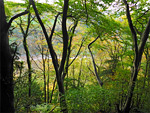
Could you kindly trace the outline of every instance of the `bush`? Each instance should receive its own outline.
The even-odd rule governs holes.
[[[54,105],[50,105],[50,104],[45,103],[43,104],[38,105],[34,106],[31,106],[31,110],[32,112],[41,113],[60,113],[60,107]]]
[[[18,76],[20,77],[16,78],[14,88],[14,93],[15,101],[14,106],[15,104],[15,109],[16,113],[25,112],[27,111],[27,107],[31,106],[32,105],[40,104],[42,101],[42,95],[39,84],[35,81],[32,82],[31,89],[31,96],[29,99],[28,92],[29,88],[28,85],[28,81],[27,77],[29,76],[24,75],[26,76]]]
[[[83,88],[75,89],[71,89],[66,92],[67,103],[68,105],[68,109],[70,113],[91,113],[99,111],[99,110],[107,112],[114,111],[115,109],[115,104],[117,99],[113,95],[114,92],[110,90],[104,89],[99,86],[86,86],[85,88],[81,87]]]

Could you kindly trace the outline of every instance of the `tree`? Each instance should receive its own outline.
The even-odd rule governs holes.
[[[142,57],[144,49],[144,47],[149,36],[150,30],[150,17],[149,19],[145,29],[141,36],[141,39],[139,45],[138,44],[137,33],[134,27],[131,17],[130,13],[129,6],[128,2],[125,0],[123,0],[124,3],[126,7],[126,14],[128,21],[128,22],[132,35],[134,47],[135,56],[134,59],[132,72],[130,81],[129,86],[127,97],[125,102],[124,106],[121,107],[119,111],[120,112],[125,113],[129,113],[131,105],[132,98],[134,89],[135,88],[135,84],[137,79],[138,72],[139,70]]]
[[[20,16],[20,24],[19,24],[23,37],[23,44],[26,56],[28,68],[28,82],[29,86],[28,84],[29,90],[28,95],[30,99],[31,96],[31,92],[32,88],[31,90],[32,80],[31,82],[32,78],[31,80],[32,76],[32,69],[30,57],[30,54],[27,42],[27,38],[29,34],[29,31],[30,25],[33,19],[31,21],[31,12],[29,12],[28,15],[27,22],[27,26],[25,30],[24,29],[22,24],[23,24]],[[27,113],[30,108],[30,104],[32,103],[28,103],[27,108]],[[30,6],[29,4],[28,10],[30,10]]]
[[[34,2],[34,0],[26,0],[26,4],[20,3],[6,2],[5,7],[13,8],[9,14],[4,11],[8,17],[5,20],[7,25],[11,13],[18,13],[18,11],[23,10],[31,3],[30,5],[33,9],[33,13],[29,13],[28,17],[21,17],[15,22],[19,22],[21,30],[17,30],[17,26],[14,22],[11,27],[6,33],[11,31],[13,34],[6,37],[7,39],[7,45],[2,42],[3,48],[7,46],[7,49],[3,50],[3,56],[9,52],[9,57],[2,58],[1,62],[10,64],[11,69],[6,70],[16,69],[14,80],[14,84],[9,84],[9,86],[14,85],[15,111],[18,112],[23,112],[28,109],[30,103],[30,112],[39,112],[40,110],[44,112],[55,112],[59,104],[61,107],[61,112],[65,113],[70,112],[120,112],[122,113],[135,111],[146,112],[150,110],[148,102],[150,98],[149,94],[150,74],[149,31],[149,27],[145,29],[146,25],[149,26],[149,22],[148,18],[150,13],[147,1],[137,0],[123,0],[127,7],[127,20],[122,9],[121,12],[107,11],[108,5],[114,5],[118,4],[120,7],[115,7],[117,10],[124,8],[124,3],[113,0],[104,0],[100,1],[96,0],[57,0],[54,4],[38,3]],[[23,34],[25,51],[22,55],[23,44],[18,46],[18,51],[15,47],[14,52],[10,53],[9,46],[8,42],[19,42],[19,37],[23,36],[19,34]],[[12,62],[15,55],[19,51],[22,58],[14,63],[16,67],[12,68]],[[24,62],[26,65],[22,70],[23,63],[20,61],[27,52],[27,60],[32,59],[33,60]],[[35,70],[32,74],[32,87],[29,86],[28,81],[31,83],[31,62],[32,64],[32,69]],[[1,75],[1,78],[5,78],[4,84],[8,76]],[[31,23],[32,16],[37,18]],[[0,31],[4,31],[1,26]],[[95,77],[97,77],[99,85],[96,80]],[[12,77],[8,80],[12,82]],[[103,84],[103,88],[98,86]],[[5,97],[9,94],[5,92]],[[3,87],[2,92],[6,91]],[[16,29],[12,32],[12,31],[16,26]],[[0,69],[0,73],[4,71]],[[132,36],[134,40],[132,43]],[[12,76],[10,73],[8,77]],[[115,108],[117,104],[118,109]],[[127,24],[129,21],[129,27]]]
[[[28,31],[29,33],[29,28],[32,20],[30,19],[31,17],[31,13],[29,12],[28,16],[28,20],[27,24],[28,24],[26,29],[25,31],[22,25],[23,24],[21,18],[20,19],[20,24],[19,24],[23,37],[23,44],[26,55],[28,67],[29,79],[29,94],[28,94],[30,98],[31,94],[31,80],[32,70],[30,58],[30,55],[27,42],[27,38],[29,34]]]
[[[13,59],[11,55],[11,52],[9,46],[8,32],[10,27],[13,20],[19,17],[28,13],[28,11],[25,11],[12,17],[9,21],[8,23],[6,20],[8,18],[6,18],[4,6],[4,1],[2,0],[0,2],[0,16],[1,14],[0,21],[0,34],[1,44],[0,48],[1,54],[1,71],[0,69],[1,83],[1,112],[10,113],[10,112],[13,113],[15,111],[14,108],[14,103],[13,86]]]
[[[33,0],[30,0],[32,4],[33,8],[35,12],[35,14],[41,26],[47,42],[48,46],[52,59],[53,64],[55,69],[57,82],[59,91],[60,103],[61,108],[62,112],[67,113],[68,111],[67,112],[67,107],[65,99],[65,93],[63,81],[62,72],[64,71],[64,67],[67,55],[68,39],[68,35],[66,25],[67,16],[68,4],[69,0],[64,0],[63,14],[62,21],[62,26],[63,42],[63,50],[62,57],[60,65],[59,66],[57,56],[53,48],[52,42],[52,38],[55,28],[58,16],[62,13],[58,13],[58,14],[55,19],[53,27],[51,33],[50,38],[47,33],[44,25],[38,13],[38,9],[37,11],[35,4]]]
[[[41,71],[42,71],[44,83],[44,101],[46,104],[46,64],[48,61],[48,67],[47,65],[48,70],[47,68],[48,72],[48,75],[47,82],[48,80],[47,85],[47,95],[48,97],[49,98],[49,74],[50,72],[49,67],[50,69],[49,62],[49,52],[47,46],[44,44],[46,44],[45,39],[43,36],[43,34],[40,38],[40,41],[37,41],[36,45],[38,46],[36,47],[35,47],[38,51],[42,57],[42,63],[39,59],[39,61],[42,66],[42,68],[37,65],[39,64],[36,64]],[[49,100],[49,99],[47,101],[48,104]],[[39,44],[37,43],[40,42]]]

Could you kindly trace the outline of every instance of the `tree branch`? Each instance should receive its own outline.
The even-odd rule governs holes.
[[[55,28],[58,16],[63,13],[61,12],[59,12],[55,17],[54,23],[51,31],[50,38],[50,42],[52,39],[52,38]]]
[[[72,60],[68,66],[68,67],[73,63],[80,53],[82,47],[84,42],[84,39],[83,39],[79,49],[76,55],[73,60]]]
[[[64,0],[63,14],[62,21],[62,27],[63,41],[63,50],[61,63],[59,69],[59,75],[61,76],[63,69],[64,71],[64,66],[66,59],[67,55],[68,41],[68,35],[66,23],[67,19],[67,15],[68,7],[69,0]]]
[[[139,51],[138,49],[139,53],[140,57],[139,56],[139,61],[141,61],[142,54],[144,50],[144,47],[149,36],[150,30],[150,18],[149,16],[149,21],[148,22],[145,30],[142,35],[139,46]]]
[[[144,16],[145,14],[146,16],[146,14],[150,9],[149,9],[145,11],[141,16],[137,18],[137,20]]]
[[[7,30],[10,28],[12,21],[19,17],[28,13],[29,13],[26,9],[25,11],[16,15],[12,17],[8,23]]]
[[[86,25],[88,21],[88,13],[86,4],[86,0],[85,0],[85,4],[86,16],[87,16],[86,21]]]
[[[96,64],[94,58],[94,57],[90,48],[90,46],[100,37],[98,36],[97,38],[88,45],[88,48],[91,55],[94,68],[95,74],[97,78],[97,80],[100,86],[104,85],[103,84],[103,83],[100,79],[97,71]]]
[[[131,18],[130,11],[129,10],[129,6],[126,0],[123,0],[124,3],[126,7],[126,14],[128,21],[129,26],[133,37],[133,39],[135,50],[136,56],[138,56],[138,50],[137,37],[136,32],[133,25]]]
[[[52,28],[51,33],[49,38],[51,45],[52,45],[51,41],[52,43],[52,37],[54,33],[55,29],[55,28],[57,21],[59,15],[63,13],[61,12],[59,12],[55,17],[54,23]],[[54,50],[52,50],[55,58],[58,62],[58,60],[57,56]],[[59,67],[59,64],[57,62],[57,67]]]
[[[50,41],[45,27],[39,15],[37,8],[36,8],[34,0],[30,0],[31,3],[35,12],[37,18],[41,26],[46,39],[48,46],[52,59],[52,60],[56,73],[58,73],[58,62],[55,51],[54,51],[51,40]],[[54,25],[53,28],[55,27]],[[52,39],[52,36],[51,37]]]
[[[68,66],[69,68],[68,64],[69,66],[69,62],[71,51],[72,41],[74,34],[76,28],[78,23],[78,21],[77,19],[74,23],[74,25],[70,30],[71,36],[69,37],[69,41],[67,50],[67,54],[66,59],[65,66],[62,77],[64,81],[64,79],[65,77],[68,72]]]

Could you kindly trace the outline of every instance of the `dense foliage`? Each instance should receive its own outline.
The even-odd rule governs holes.
[[[36,8],[48,35],[49,41],[47,41],[44,31],[36,13],[33,3],[30,3],[31,1],[24,0],[24,3],[18,3],[5,1],[5,12],[8,20],[14,15],[27,9],[29,12],[28,14],[17,18],[12,24],[9,30],[9,41],[13,58],[13,65],[14,95],[14,105],[16,113],[22,113],[26,112],[37,113],[42,113],[59,112],[63,111],[63,106],[70,113],[113,113],[120,112],[125,113],[123,109],[127,100],[128,96],[132,93],[129,113],[149,113],[150,109],[149,105],[150,99],[150,34],[149,36],[150,27],[148,31],[148,37],[144,46],[141,62],[139,59],[137,79],[132,81],[133,74],[136,66],[134,65],[136,61],[136,43],[139,44],[139,49],[142,41],[145,30],[150,17],[150,0],[122,0],[124,1],[104,0],[100,1],[96,0],[69,0],[66,25],[68,37],[67,39],[62,31],[64,26],[61,24],[63,23],[65,14],[63,9],[64,5],[63,0],[58,0],[52,4],[35,2]],[[58,78],[56,67],[60,70],[64,57],[65,40],[68,41],[66,48],[66,57],[62,73],[60,78]],[[137,42],[135,42],[133,33],[129,21],[129,15],[126,16],[126,9],[128,4],[132,21],[133,27],[137,35]],[[61,91],[59,80],[61,81],[65,92]],[[54,59],[50,51],[54,48]],[[54,24],[57,18],[54,34],[53,31]],[[103,84],[101,86],[97,83],[101,80]],[[65,101],[66,106],[60,105]],[[49,42],[53,47],[52,49],[48,44]],[[54,60],[57,64],[59,64],[55,66]],[[133,88],[133,92],[129,91]],[[61,97],[64,97],[63,102]],[[89,52],[88,46],[91,50]]]

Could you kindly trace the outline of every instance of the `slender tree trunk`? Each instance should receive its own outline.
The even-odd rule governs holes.
[[[150,54],[149,56],[149,50],[148,49],[150,48],[146,47],[145,55],[146,59],[146,63],[144,76],[143,89],[145,88],[146,80],[148,73],[149,69],[148,71],[149,68],[148,67],[150,64],[150,60],[149,62],[150,59],[149,58]]]
[[[49,103],[49,98],[50,100],[49,95],[49,74],[48,72],[47,83],[47,103]]]
[[[56,78],[55,79],[53,85],[53,89],[52,90],[50,99],[50,103],[52,103],[52,99],[55,88]]]
[[[77,27],[78,21],[76,21],[75,20],[74,25],[71,29],[71,36],[69,37],[69,41],[67,50],[66,63],[65,68],[63,72],[63,81],[66,75],[67,73],[68,75],[68,69],[70,65],[69,66],[69,62],[71,51],[72,41],[76,27]]]
[[[28,93],[29,98],[30,100],[31,94],[31,90],[32,80],[31,82],[32,76],[32,69],[30,57],[30,54],[27,42],[27,40],[29,29],[31,22],[31,14],[29,11],[27,21],[27,26],[25,30],[24,29],[22,24],[22,20],[20,17],[20,24],[19,24],[23,37],[23,46],[25,51],[27,63],[28,69],[28,88],[29,86]],[[30,110],[31,101],[29,100],[29,101],[26,106],[27,110],[28,113]],[[28,10],[30,10],[30,6],[29,4]]]
[[[50,100],[49,95],[49,76],[50,70],[49,59],[49,55],[48,58],[48,71],[47,84],[47,103],[51,102],[50,101],[49,98]]]
[[[128,95],[124,105],[122,109],[121,107],[122,110],[120,111],[123,113],[129,113],[129,112],[131,108],[131,103],[133,95],[133,92],[135,87],[136,79],[137,81],[138,69],[139,69],[142,56],[143,50],[139,51],[140,49],[138,50],[138,54],[135,55],[135,58],[133,68],[131,74],[132,72],[131,78],[129,83],[129,87],[128,94],[126,95]],[[149,25],[150,23],[150,18],[149,20]],[[149,29],[148,35],[150,31]],[[150,29],[150,27],[148,28]],[[144,44],[143,46],[145,46]],[[144,50],[144,47],[143,48]],[[140,53],[142,54],[139,54]]]
[[[80,85],[80,82],[82,70],[82,62],[83,58],[82,56],[81,62],[79,74],[78,79],[78,83],[77,87],[81,86]]]
[[[95,74],[99,85],[102,86],[103,84],[103,83],[100,78],[97,71],[96,64],[94,58],[94,57],[90,48],[90,46],[100,37],[98,36],[97,38],[88,45],[89,52],[90,52],[93,64]]]
[[[75,71],[75,66],[73,64],[73,86],[75,87],[76,86],[75,81],[75,73],[74,69]]]
[[[44,101],[46,104],[46,76],[44,71]]]
[[[58,16],[63,13],[58,13],[58,14],[55,19],[53,27],[51,33],[50,38],[48,35],[45,27],[38,13],[38,11],[33,0],[29,0],[32,4],[34,10],[37,18],[41,26],[47,42],[50,54],[51,54],[53,65],[55,69],[57,82],[59,91],[60,103],[61,111],[64,113],[68,113],[67,106],[65,99],[65,95],[63,79],[62,75],[63,76],[62,72],[64,71],[64,67],[66,60],[67,55],[68,41],[68,35],[66,23],[67,17],[68,6],[69,0],[64,0],[63,14],[62,19],[62,29],[63,39],[62,37],[63,41],[63,50],[62,57],[60,65],[58,63],[57,55],[54,50],[53,47],[52,42],[52,38],[55,28]]]
[[[64,88],[63,79],[59,77],[61,77],[61,75],[57,73],[56,74],[56,78],[58,86],[59,93],[59,97],[60,101],[61,112],[66,113],[68,113],[66,101],[65,96],[65,92]]]
[[[59,69],[58,68],[58,73],[56,73],[57,83],[58,83],[59,93],[60,101],[61,111],[64,113],[68,113],[66,101],[65,97],[65,93],[63,80],[63,76],[62,72],[64,71],[64,67],[67,55],[68,41],[68,35],[66,23],[67,19],[67,15],[69,0],[64,0],[63,12],[62,21],[62,26],[63,42],[63,51],[62,58]]]
[[[149,81],[150,81],[150,79],[148,78],[149,75],[148,74],[149,71],[150,71],[150,54],[149,54],[149,50],[148,49],[149,49],[149,47],[146,47],[146,49],[144,53],[146,57],[146,66],[145,66],[144,81],[143,81],[143,87],[142,87],[144,90],[147,90],[147,89],[145,85],[149,86]],[[138,103],[139,106],[142,108],[144,104],[145,101],[144,99],[142,99],[142,96],[144,96],[146,99],[148,92],[147,92],[144,95],[142,91],[141,95],[140,95],[141,98],[139,98]],[[145,83],[148,82],[148,84]],[[141,106],[139,104],[141,104]],[[150,73],[149,73],[150,74]],[[142,100],[143,100],[143,101]]]
[[[31,84],[32,71],[30,57],[30,55],[27,43],[27,39],[26,38],[28,37],[24,36],[23,43],[24,48],[27,60],[28,70],[28,85],[29,89],[28,90],[28,95],[30,99],[31,95],[31,86],[32,82]],[[31,111],[30,110],[30,104],[31,104],[29,99],[29,102],[26,107],[27,108],[27,112]]]
[[[145,30],[142,34],[141,39],[139,45],[137,43],[137,35],[135,29],[134,29],[130,14],[129,7],[129,6],[126,0],[123,0],[124,3],[126,7],[126,13],[130,29],[132,34],[134,47],[135,51],[135,56],[133,66],[131,78],[129,83],[129,87],[126,101],[125,102],[124,106],[123,106],[120,108],[122,109],[117,112],[125,113],[129,113],[129,112],[131,108],[131,103],[133,95],[133,92],[135,87],[136,79],[137,81],[138,70],[140,66],[141,61],[143,52],[144,51],[144,47],[149,36],[150,28],[150,17],[149,19]]]
[[[30,56],[29,58],[30,54],[29,51],[27,44],[27,42],[26,38],[28,37],[24,37],[23,44],[26,55],[28,68],[28,74],[29,72],[28,76],[29,90],[28,95],[30,98],[31,94],[31,75],[32,77],[31,70],[32,70],[31,65]]]
[[[31,22],[30,18],[31,16],[30,12],[28,15],[27,23],[27,27],[25,31],[24,30],[22,26],[22,21],[20,17],[20,24],[19,25],[21,29],[21,31],[23,35],[23,44],[26,56],[27,60],[28,70],[28,77],[29,89],[28,96],[31,97],[31,84],[32,70],[31,62],[30,58],[30,54],[27,42],[27,40],[29,29]]]
[[[45,64],[44,51],[42,46],[42,58],[43,70],[43,74],[44,86],[44,101],[46,104],[46,68]]]
[[[148,87],[150,84],[150,54],[148,60],[149,58],[149,60],[148,73]]]

